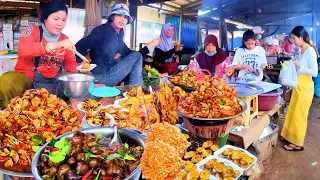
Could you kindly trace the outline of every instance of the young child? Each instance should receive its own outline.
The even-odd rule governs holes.
[[[242,45],[236,52],[233,61],[232,65],[232,69],[236,71],[239,71],[238,78],[242,81],[248,82],[250,81],[254,81],[258,82],[262,80],[263,78],[263,71],[267,65],[266,55],[265,51],[262,47],[258,46],[255,45],[256,41],[256,37],[255,33],[251,30],[247,30],[243,35],[243,40]]]

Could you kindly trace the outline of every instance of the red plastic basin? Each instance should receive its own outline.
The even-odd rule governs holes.
[[[280,88],[277,89],[272,91],[264,94],[259,95],[258,98],[258,110],[261,111],[268,111],[272,109],[277,103],[278,98],[281,94],[282,96],[283,90]]]

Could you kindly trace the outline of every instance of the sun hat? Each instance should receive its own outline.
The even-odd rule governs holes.
[[[128,23],[126,24],[130,24],[133,20],[133,19],[130,14],[129,9],[127,5],[120,3],[122,4],[116,4],[113,6],[111,14],[108,17],[108,21],[110,21],[113,14],[116,14],[128,16]]]

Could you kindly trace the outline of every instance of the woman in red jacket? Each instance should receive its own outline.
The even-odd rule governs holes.
[[[63,35],[62,31],[66,25],[68,11],[66,6],[60,1],[52,1],[43,5],[42,12],[40,18],[41,22],[41,26],[30,26],[24,29],[19,40],[18,51],[19,56],[15,71],[27,75],[33,82],[33,88],[46,88],[50,93],[57,94],[57,81],[55,78],[63,69],[69,72],[77,72],[76,68],[78,65],[76,62],[74,53],[72,51],[76,48],[64,33]]]
[[[0,89],[0,106],[6,106],[12,98],[22,95],[24,91],[30,88],[32,83],[33,88],[46,88],[51,93],[58,94],[57,80],[54,78],[63,70],[70,72],[77,72],[76,68],[78,65],[75,60],[75,56],[71,50],[76,49],[67,36],[62,33],[61,32],[66,25],[67,15],[68,11],[66,6],[60,1],[52,1],[45,4],[40,3],[41,11],[40,16],[41,26],[28,26],[22,31],[18,46],[18,51],[19,57],[15,69],[16,72],[8,72],[3,74],[0,79],[1,88]]]

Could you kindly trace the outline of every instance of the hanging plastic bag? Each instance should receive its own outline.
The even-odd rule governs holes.
[[[294,88],[298,86],[298,80],[297,71],[294,63],[292,59],[289,61],[284,61],[286,62],[282,63],[282,67],[280,72],[279,79],[280,83],[285,86],[292,87]]]
[[[16,61],[11,59],[5,58],[1,58],[0,61],[0,76],[4,73],[10,71],[14,71],[15,65],[16,65]]]
[[[315,95],[318,97],[320,97],[320,73],[314,80],[315,87],[314,85],[315,91]]]

